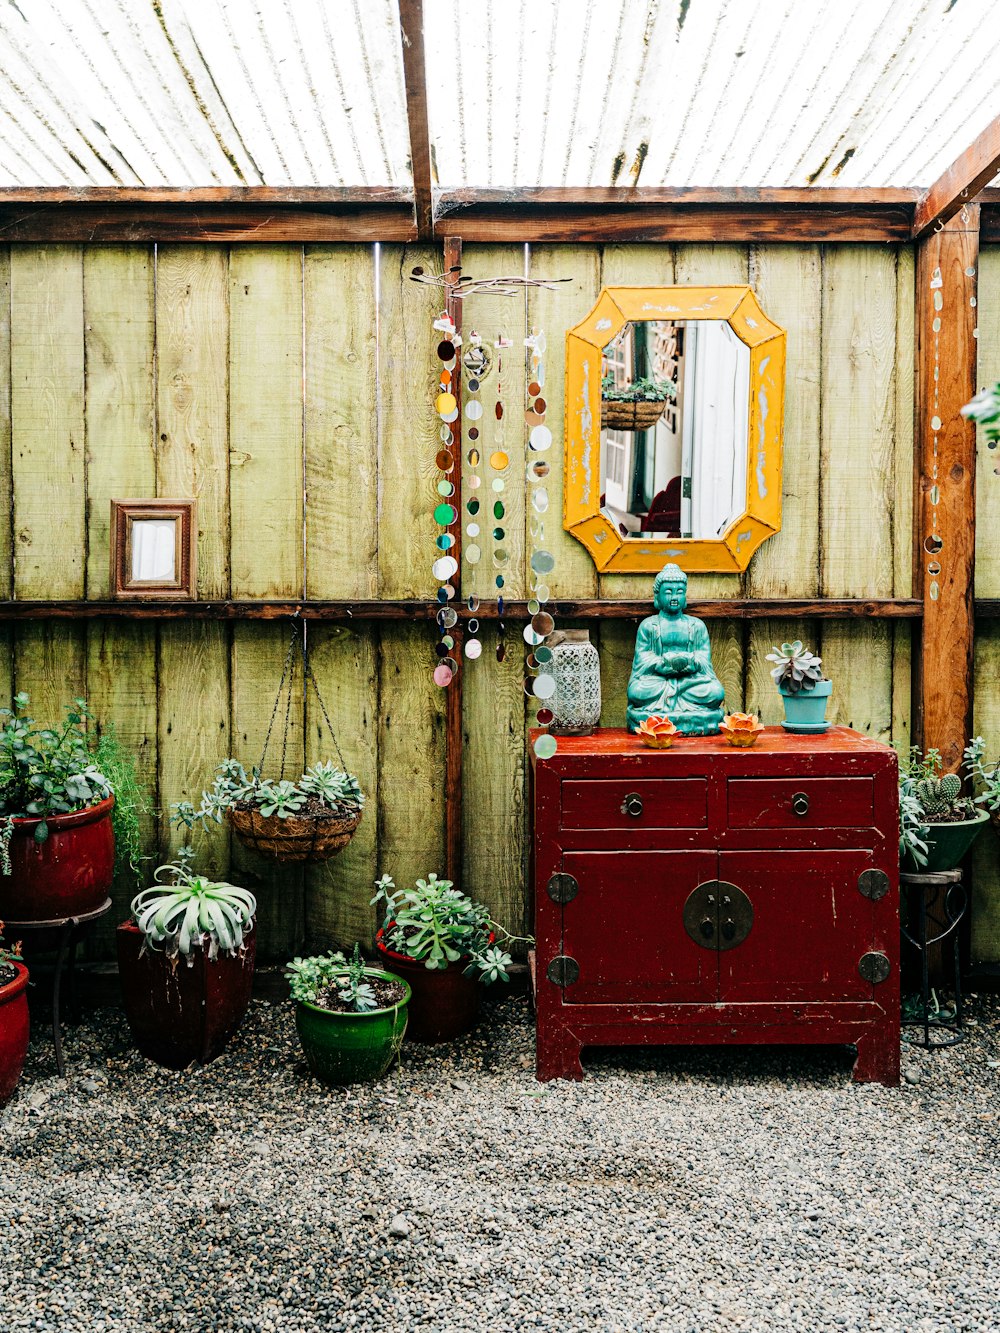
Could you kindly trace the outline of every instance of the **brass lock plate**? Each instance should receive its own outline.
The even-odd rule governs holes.
[[[683,923],[686,932],[695,943],[707,949],[727,950],[739,946],[748,936],[753,924],[753,906],[747,895],[737,886],[726,881],[710,880],[698,885],[687,898],[683,911]]]

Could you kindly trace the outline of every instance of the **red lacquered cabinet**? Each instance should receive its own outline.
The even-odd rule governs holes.
[[[537,1078],[582,1078],[580,1050],[587,1045],[732,1043],[836,1043],[856,1046],[855,1080],[899,1084],[898,777],[895,751],[846,728],[833,728],[823,736],[797,737],[769,727],[753,749],[734,749],[720,737],[677,738],[669,751],[652,751],[622,730],[603,730],[585,738],[561,738],[554,758],[534,762],[534,871],[536,955]]]

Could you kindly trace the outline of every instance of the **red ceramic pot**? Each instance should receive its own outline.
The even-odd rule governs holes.
[[[375,944],[386,968],[409,983],[412,993],[405,1039],[427,1043],[436,1043],[451,1040],[469,1031],[475,1024],[479,1011],[481,985],[476,977],[463,974],[468,960],[449,963],[445,969],[427,969],[422,961],[416,961],[389,949],[383,944],[384,930],[378,929]]]
[[[34,834],[41,818],[15,818],[10,845],[11,876],[0,876],[0,919],[12,922],[45,921],[85,914],[100,907],[107,897],[113,876],[115,849],[111,820],[114,798],[110,797],[96,805],[77,812],[47,816],[49,836],[42,844],[35,841]]]
[[[21,1074],[29,1041],[29,1015],[26,990],[28,982],[28,970],[23,964],[15,960],[11,960],[17,971],[17,977],[0,987],[0,1108],[11,1099]]]
[[[195,1060],[205,1064],[216,1058],[241,1024],[250,1000],[255,966],[256,932],[253,926],[244,935],[244,953],[235,957],[221,955],[212,962],[202,949],[194,953],[191,967],[181,958],[173,965],[162,952],[143,950],[143,937],[134,921],[123,922],[117,929],[117,952],[124,1007],[135,1043],[144,1055],[167,1068],[184,1069]]]

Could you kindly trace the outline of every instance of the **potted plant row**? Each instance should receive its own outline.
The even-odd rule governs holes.
[[[132,918],[119,926],[116,933],[119,974],[125,1011],[137,1047],[149,1058],[169,1068],[185,1068],[194,1061],[208,1063],[219,1055],[244,1018],[251,996],[256,954],[255,896],[248,890],[193,872],[190,848],[182,848],[176,861],[159,867],[154,876],[156,883],[132,899]]]
[[[308,767],[297,781],[263,779],[255,768],[249,776],[241,762],[229,757],[218,766],[212,790],[203,792],[200,808],[187,801],[173,805],[173,823],[191,829],[198,823],[205,828],[226,818],[241,842],[264,856],[283,862],[322,862],[346,847],[361,820],[365,799],[357,778],[327,761]]]
[[[372,905],[384,905],[384,918],[375,938],[376,949],[388,968],[407,980],[413,992],[407,1038],[431,1044],[452,1039],[470,1030],[478,1017],[481,988],[498,980],[508,983],[511,955],[496,943],[498,932],[509,942],[515,939],[490,917],[489,910],[455,888],[453,882],[431,873],[412,888],[397,889],[391,876],[385,875],[377,882]]]
[[[663,414],[667,401],[676,398],[676,387],[672,381],[641,378],[635,380],[626,385],[616,385],[613,375],[609,374],[602,381],[601,425],[604,429],[629,432],[639,432],[652,429]]]
[[[13,1095],[22,1072],[28,1045],[30,1024],[27,999],[28,971],[20,955],[20,948],[17,944],[10,948],[4,946],[3,935],[4,924],[0,922],[0,1107],[4,1106]]]
[[[41,727],[28,715],[29,695],[19,692],[11,709],[0,709],[0,914],[9,921],[29,922],[57,920],[94,911],[106,900],[115,869],[136,861],[139,851],[139,813],[145,806],[144,792],[136,780],[134,764],[109,727],[93,745],[85,729],[91,717],[83,698],[66,707],[62,725]]]

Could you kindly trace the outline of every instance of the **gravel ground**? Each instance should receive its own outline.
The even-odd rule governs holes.
[[[967,1044],[933,1056],[906,1049],[901,1090],[851,1085],[846,1050],[667,1050],[593,1053],[583,1085],[534,1082],[532,1027],[522,1000],[491,1005],[475,1037],[451,1049],[406,1048],[402,1066],[376,1087],[331,1091],[311,1081],[300,1057],[290,1007],[254,1002],[245,1028],[216,1064],[178,1074],[148,1064],[132,1049],[122,1014],[103,1009],[68,1034],[69,1080],[56,1079],[48,1033],[34,1043],[20,1092],[3,1115],[0,1186],[10,1218],[0,1240],[0,1329],[98,1333],[201,1330],[588,1330],[997,1330],[1000,1326],[1000,1196],[996,1152],[1000,1127],[1000,1000],[976,999]]]

